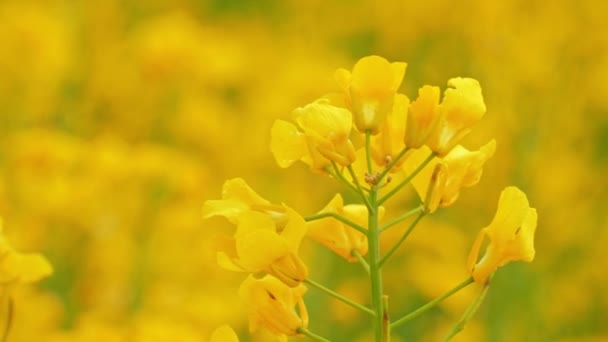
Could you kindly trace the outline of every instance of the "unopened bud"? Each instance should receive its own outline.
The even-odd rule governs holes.
[[[393,159],[391,155],[386,155],[384,159],[385,164],[388,165],[393,161]]]
[[[365,173],[365,177],[364,178],[366,183],[372,185],[376,185],[380,174],[378,173],[373,174],[367,173]]]

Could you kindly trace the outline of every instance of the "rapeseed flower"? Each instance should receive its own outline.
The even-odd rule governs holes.
[[[470,78],[463,78],[459,77],[448,80],[448,88],[444,93],[444,97],[440,107],[440,115],[436,126],[431,135],[427,144],[431,149],[440,156],[444,156],[466,135],[470,132],[473,125],[482,118],[486,111],[486,107],[482,95],[481,88],[477,80]]]
[[[445,156],[465,136],[471,131],[471,127],[485,115],[486,109],[479,83],[476,79],[459,77],[448,80],[448,88],[444,93],[443,101],[439,104],[439,87],[425,86],[419,89],[418,98],[410,105],[407,122],[407,132],[405,138],[405,142],[408,147],[418,148],[425,144],[430,147],[433,152],[440,156]]]
[[[308,227],[308,231],[307,235],[319,242],[343,258],[350,262],[355,262],[358,260],[353,254],[355,251],[361,255],[367,255],[368,249],[367,236],[344,223],[332,217],[328,217],[315,220],[307,223]],[[340,194],[336,194],[332,199],[318,214],[335,213],[362,227],[367,227],[368,212],[365,205],[356,204],[344,205],[343,200]],[[380,212],[382,215],[384,211],[381,206]]]
[[[459,145],[454,148],[443,158],[434,158],[412,181],[413,185],[429,212],[433,212],[439,207],[447,207],[453,204],[459,196],[460,190],[465,187],[471,187],[479,183],[483,171],[483,167],[486,161],[493,156],[496,146],[495,140],[492,140],[476,151],[470,151],[463,146]],[[416,168],[431,152],[428,147],[423,147],[413,153],[406,163],[406,169],[410,172]]]
[[[392,161],[400,152],[405,147],[404,138],[406,131],[406,122],[408,107],[410,106],[409,99],[402,94],[395,95],[392,109],[387,116],[382,125],[382,128],[378,134],[372,137],[371,146],[372,157],[376,164],[384,167]],[[398,170],[406,158],[400,158],[391,170],[393,172]]]
[[[293,124],[282,120],[277,120],[271,130],[271,150],[279,166],[288,167],[296,161],[301,160],[316,170],[322,169],[334,162],[343,166],[351,165],[356,159],[353,145],[349,138],[352,128],[352,114],[347,109],[331,105],[328,99],[320,99],[294,111],[295,120],[301,131]]]
[[[224,182],[222,200],[208,200],[203,207],[203,214],[205,218],[216,216],[222,216],[238,226],[234,237],[218,238],[219,248],[217,256],[219,265],[229,270],[255,273],[263,271],[272,274],[290,286],[296,286],[307,277],[308,272],[306,267],[297,254],[300,243],[306,232],[306,224],[303,218],[292,209],[284,205],[273,205],[258,194],[240,177]]]
[[[52,267],[45,257],[38,253],[22,253],[15,251],[6,239],[2,231],[2,222],[0,218],[0,285],[4,286],[16,284],[33,283],[51,275],[53,271]]]
[[[473,245],[468,261],[468,267],[475,281],[482,284],[500,267],[512,261],[522,261],[531,262],[535,257],[534,236],[537,224],[537,216],[536,209],[530,207],[526,195],[518,188],[512,186],[504,189],[501,193],[496,214],[490,225],[482,229]],[[483,258],[477,262],[479,251],[486,235],[490,241]]]
[[[391,63],[379,56],[372,55],[362,58],[356,63],[351,73],[345,69],[337,69],[335,77],[345,96],[345,104],[353,113],[355,125],[360,132],[370,131],[373,135],[378,133],[387,115],[392,109],[395,96],[405,74],[407,64],[402,62],[395,62]]]
[[[239,290],[239,294],[246,302],[250,309],[249,322],[250,330],[254,332],[261,328],[265,328],[277,335],[284,341],[286,341],[286,336],[299,336],[298,329],[308,327],[308,315],[306,307],[302,297],[307,290],[305,286],[301,284],[295,287],[288,287],[282,282],[271,276],[267,275],[260,279],[249,276],[242,284]],[[297,304],[298,312],[294,309]]]
[[[411,103],[407,117],[407,129],[405,137],[405,145],[412,148],[419,148],[424,145],[433,131],[436,127],[439,117],[439,108],[440,88],[426,85],[419,89],[417,99]]]
[[[295,287],[308,276],[308,269],[297,254],[300,243],[306,232],[306,224],[303,218],[289,207],[285,207],[287,218],[285,226],[279,231],[271,216],[257,211],[248,211],[241,214],[235,235],[221,240],[217,257],[219,265],[229,270],[253,273],[264,272],[271,274],[290,286]]]
[[[255,211],[267,214],[279,222],[284,222],[285,218],[285,210],[283,206],[273,204],[259,195],[241,178],[235,178],[226,181],[222,188],[222,200],[207,200],[203,206],[203,218],[209,218],[215,216],[222,216],[228,219],[232,223],[236,224],[240,215],[248,211]]]

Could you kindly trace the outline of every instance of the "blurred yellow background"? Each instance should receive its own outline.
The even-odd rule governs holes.
[[[351,68],[355,60],[370,53],[409,64],[401,91],[413,98],[424,83],[443,87],[449,77],[468,76],[480,80],[488,111],[464,144],[474,149],[494,137],[498,144],[496,155],[488,161],[480,185],[464,191],[455,205],[424,220],[385,271],[385,286],[391,297],[391,308],[396,318],[466,279],[465,260],[476,233],[491,221],[501,189],[510,184],[522,188],[539,214],[534,263],[516,263],[500,269],[477,316],[456,341],[608,341],[608,329],[608,3],[600,1],[422,1],[170,0],[0,1],[0,212],[8,239],[20,250],[43,252],[56,269],[53,276],[36,285],[18,289],[11,341],[204,341],[219,324],[230,323],[247,342],[247,316],[236,290],[243,277],[217,268],[212,236],[233,229],[220,219],[202,221],[201,206],[206,199],[219,198],[224,179],[242,176],[261,194],[275,203],[286,202],[306,215],[319,211],[339,188],[329,179],[311,174],[303,164],[281,171],[269,151],[269,130],[275,118],[289,119],[291,111],[337,88],[331,76],[338,67]],[[306,298],[311,316],[311,329],[336,341],[367,341],[366,318],[311,289]],[[367,284],[358,269],[311,242],[304,246],[312,277],[352,297],[367,301]],[[436,341],[447,332],[471,300],[471,291],[458,295],[428,315],[395,330],[396,341]],[[390,208],[397,213],[412,209],[411,195]]]

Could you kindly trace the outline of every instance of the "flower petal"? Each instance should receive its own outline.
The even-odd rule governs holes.
[[[28,283],[35,282],[47,277],[53,273],[53,269],[52,267],[45,257],[38,253],[28,254],[13,252],[3,257],[3,258],[0,264],[0,273],[3,282],[5,281],[21,283]]]
[[[238,337],[234,331],[230,326],[226,325],[222,325],[215,330],[214,331],[211,336],[209,341],[212,342],[239,342],[239,341]]]
[[[305,138],[303,133],[299,132],[296,126],[289,122],[281,120],[276,120],[271,129],[271,136],[270,149],[273,154],[278,165],[283,168],[289,167],[296,161],[300,160],[309,154]]]

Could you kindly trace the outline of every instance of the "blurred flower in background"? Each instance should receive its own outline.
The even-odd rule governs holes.
[[[271,126],[275,119],[291,120],[291,111],[325,94],[343,91],[333,78],[333,71],[370,54],[380,55],[391,61],[408,61],[408,69],[400,90],[413,100],[423,83],[442,85],[447,78],[472,77],[481,82],[487,113],[465,140],[467,146],[480,146],[496,138],[496,154],[484,164],[484,176],[476,187],[462,192],[450,211],[439,210],[419,227],[386,268],[385,284],[391,295],[391,309],[407,312],[467,277],[466,255],[479,230],[491,221],[502,186],[512,184],[524,189],[539,213],[534,265],[507,264],[494,278],[487,300],[474,320],[457,339],[464,341],[567,341],[608,339],[608,260],[605,247],[608,243],[608,44],[607,4],[595,1],[511,2],[466,1],[458,4],[440,0],[418,2],[233,0],[131,1],[15,1],[0,2],[0,211],[8,240],[18,251],[43,253],[53,266],[54,274],[41,282],[14,289],[15,314],[10,341],[198,341],[208,339],[216,328],[229,323],[246,342],[246,309],[237,292],[244,275],[223,271],[215,263],[216,233],[232,234],[233,228],[221,218],[202,221],[201,206],[205,200],[217,197],[224,179],[241,176],[274,204],[282,201],[299,212],[313,214],[329,201],[337,188],[329,179],[308,173],[308,165],[297,163],[286,171],[277,167],[269,148]],[[369,332],[360,330],[365,316],[311,292],[306,299],[312,329],[335,340],[365,341]],[[341,258],[306,240],[300,248],[313,277],[366,301],[368,288],[356,276],[355,267],[331,267],[342,263]],[[437,340],[472,300],[467,290],[442,304],[433,314],[395,332],[404,340]],[[416,205],[415,190],[399,198],[390,212],[403,213]],[[328,307],[334,321],[314,320],[326,315]],[[385,240],[398,239],[399,226]],[[255,335],[254,340],[268,341],[267,335]]]

